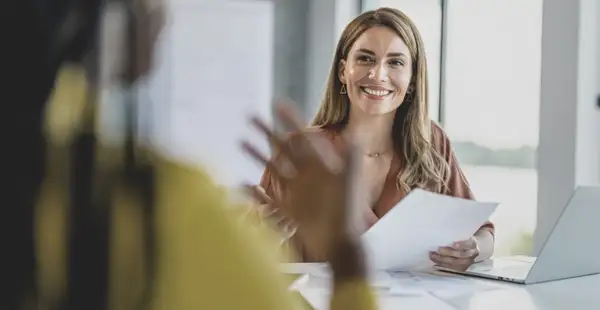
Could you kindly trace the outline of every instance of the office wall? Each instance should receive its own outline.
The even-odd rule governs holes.
[[[239,140],[244,138],[268,152],[268,142],[255,131],[250,131],[247,118],[250,113],[259,115],[268,120],[271,115],[271,103],[273,95],[275,9],[272,1],[206,1],[178,0],[170,3],[168,22],[159,40],[156,61],[156,70],[149,80],[148,98],[139,98],[146,103],[139,106],[153,109],[149,116],[154,132],[153,142],[162,154],[193,165],[202,166],[211,173],[217,182],[232,186],[238,185],[242,182],[258,182],[263,169],[240,151]]]
[[[346,24],[360,12],[360,4],[358,0],[305,0],[309,5],[309,11],[307,27],[308,29],[307,74],[306,93],[307,99],[304,112],[306,120],[310,120],[316,111],[321,101],[324,91],[324,87],[331,65],[337,41]]]
[[[337,39],[348,22],[359,13],[359,0],[246,0],[247,1],[270,1],[274,3],[275,17],[274,25],[273,94],[274,98],[288,97],[295,101],[307,122],[311,119],[321,101],[325,83],[330,67]]]
[[[275,5],[274,62],[274,79],[273,83],[274,97],[287,96],[302,106],[307,102],[306,90],[307,76],[307,49],[308,39],[307,35],[308,29],[307,25],[308,17],[309,1],[287,0],[273,0]]]

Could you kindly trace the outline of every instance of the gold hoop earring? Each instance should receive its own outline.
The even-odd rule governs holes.
[[[412,101],[413,97],[413,91],[412,87],[410,87],[407,92],[404,99],[405,102],[409,102]]]
[[[346,85],[344,84],[343,83],[340,91],[341,96],[342,95],[346,95],[347,93]]]

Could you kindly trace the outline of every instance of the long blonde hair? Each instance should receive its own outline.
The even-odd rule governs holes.
[[[310,125],[318,127],[345,126],[348,120],[350,104],[346,96],[340,94],[342,84],[339,77],[340,67],[340,61],[346,59],[355,41],[368,29],[380,26],[389,28],[396,32],[409,48],[413,61],[411,86],[412,92],[405,97],[404,101],[396,111],[392,132],[392,137],[395,151],[401,158],[403,167],[397,177],[397,185],[399,189],[407,192],[416,187],[425,188],[430,188],[439,192],[446,190],[450,174],[450,168],[448,163],[432,145],[433,136],[432,123],[428,114],[428,89],[427,66],[424,45],[421,37],[414,23],[405,14],[398,10],[390,8],[382,8],[363,13],[350,22],[344,30],[338,43],[328,79],[324,98],[316,115]]]

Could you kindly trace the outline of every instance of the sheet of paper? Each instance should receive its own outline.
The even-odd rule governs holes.
[[[327,264],[323,263],[284,263],[279,266],[280,271],[287,274],[304,274],[309,275],[312,279],[316,279],[320,281],[330,281],[332,276],[331,270]],[[377,288],[390,288],[393,284],[394,279],[387,271],[377,271],[369,274],[369,282],[372,287]]]
[[[378,305],[378,309],[384,310],[409,309],[445,310],[451,310],[455,309],[454,307],[444,301],[433,296],[425,292],[407,294],[399,292],[385,291],[377,291],[376,296]],[[298,291],[315,310],[326,310],[330,309],[329,305],[331,298],[331,293],[327,290],[321,288],[307,287],[299,288]]]
[[[375,270],[385,270],[389,271],[422,269],[432,266],[429,257],[429,252],[437,250],[441,246],[451,245],[454,241],[467,239],[474,234],[496,209],[498,203],[486,203],[452,197],[433,193],[419,189],[415,189],[362,236],[370,266]]]
[[[283,263],[279,265],[279,270],[284,273],[289,274],[308,274],[314,276],[320,277],[329,278],[330,272],[328,265],[325,263]]]
[[[451,274],[420,272],[394,272],[389,274],[392,279],[391,292],[397,294],[405,294],[413,292],[426,292],[434,296],[444,300],[448,300],[453,298],[471,295],[480,292],[504,288],[502,284],[496,285],[486,281],[482,281],[478,279],[461,277]]]
[[[458,276],[433,270],[427,271],[393,272],[380,271],[372,274],[369,280],[371,287],[377,294],[381,309],[398,309],[402,307],[415,306],[416,309],[430,309],[424,307],[431,307],[431,309],[446,309],[444,304],[449,304],[456,298],[461,298],[481,292],[502,289],[506,288],[506,284],[496,283],[478,279]],[[317,309],[328,309],[330,294],[332,289],[331,274],[326,264],[302,263],[293,263],[289,264],[283,264],[279,267],[284,273],[308,275],[290,287],[291,290],[299,292],[307,302]],[[435,301],[436,298],[444,302]]]

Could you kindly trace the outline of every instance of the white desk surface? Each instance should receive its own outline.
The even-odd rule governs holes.
[[[491,290],[475,290],[471,292],[466,292],[450,298],[440,298],[447,304],[458,310],[555,310],[600,309],[600,274],[531,285],[514,284],[491,280],[469,277],[457,276],[470,282],[475,287],[479,285],[484,286],[494,286]],[[309,287],[322,287],[323,278],[318,280],[312,279],[303,284]],[[306,268],[311,269],[310,264],[293,264],[293,274]]]
[[[500,282],[502,287],[494,290],[478,292],[470,296],[464,296],[456,297],[446,301],[457,309],[464,310],[494,310],[498,309],[531,310],[562,310],[566,309],[570,310],[583,309],[600,309],[600,275],[589,276],[558,281],[529,285],[503,283],[498,281],[478,279],[471,280],[480,283],[488,283],[492,282],[497,285]]]

